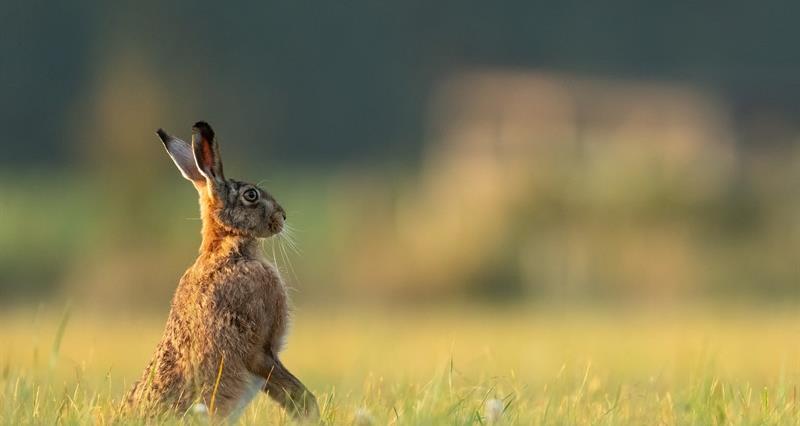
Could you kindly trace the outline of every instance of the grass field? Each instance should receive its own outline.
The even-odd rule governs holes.
[[[318,395],[324,424],[799,424],[798,389],[800,382],[800,314],[790,307],[770,309],[738,308],[623,309],[539,308],[496,309],[464,307],[439,310],[357,308],[349,309],[299,307],[283,362]],[[0,424],[112,423],[120,398],[130,382],[137,377],[159,337],[164,319],[117,313],[90,313],[74,307],[66,316],[56,308],[1,313],[0,342]],[[292,421],[264,396],[258,397],[241,419],[244,424],[284,424]],[[189,414],[167,422],[208,423],[202,415]]]

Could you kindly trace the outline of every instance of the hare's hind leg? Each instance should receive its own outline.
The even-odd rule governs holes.
[[[271,356],[267,356],[264,363],[259,369],[258,374],[266,379],[264,390],[268,395],[282,406],[289,412],[296,416],[302,416],[319,417],[319,409],[315,397],[280,361],[277,357]]]

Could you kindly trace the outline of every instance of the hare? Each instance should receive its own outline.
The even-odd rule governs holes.
[[[192,183],[198,192],[202,222],[202,241],[198,258],[181,278],[173,299],[164,334],[140,380],[134,384],[126,399],[128,408],[151,414],[171,410],[184,411],[193,407],[205,407],[216,417],[231,419],[238,415],[260,389],[296,416],[318,416],[318,407],[314,396],[277,358],[284,342],[288,321],[288,295],[279,273],[261,254],[259,240],[280,233],[286,219],[285,211],[270,194],[255,185],[225,178],[215,133],[208,123],[202,121],[194,124],[191,145],[158,129],[157,134],[182,175]]]

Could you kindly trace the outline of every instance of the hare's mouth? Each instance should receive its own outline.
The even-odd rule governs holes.
[[[269,236],[273,236],[279,234],[283,229],[283,225],[281,224],[270,224],[269,231]]]
[[[269,236],[272,236],[278,234],[283,231],[284,225],[284,217],[282,213],[278,212],[273,213],[269,220],[268,225]]]

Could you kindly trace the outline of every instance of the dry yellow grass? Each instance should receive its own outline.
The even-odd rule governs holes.
[[[326,424],[478,424],[496,420],[509,424],[711,424],[720,424],[800,423],[797,404],[797,386],[800,381],[800,314],[792,309],[711,308],[590,310],[577,308],[537,308],[495,309],[462,307],[443,309],[328,309],[299,307],[284,362],[318,394]],[[71,314],[57,349],[61,313],[21,311],[3,313],[0,331],[2,376],[0,383],[0,423],[62,423],[108,422],[127,384],[139,374],[161,333],[163,318],[91,313],[75,308]],[[242,418],[245,423],[270,423],[290,421],[268,399],[261,396]],[[164,421],[203,421],[197,416]]]

